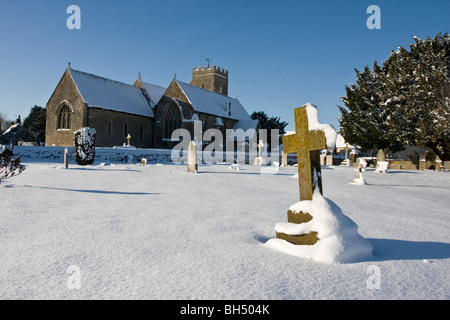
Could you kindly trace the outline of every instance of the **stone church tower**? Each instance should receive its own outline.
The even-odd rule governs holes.
[[[209,65],[205,68],[201,67],[198,68],[194,67],[193,69],[192,80],[190,84],[201,88],[228,96],[228,71],[213,65],[210,68]]]

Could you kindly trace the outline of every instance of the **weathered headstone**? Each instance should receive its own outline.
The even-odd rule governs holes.
[[[377,162],[380,161],[386,161],[386,157],[385,153],[383,149],[379,149],[377,153]]]
[[[296,133],[294,134],[283,137],[283,150],[287,153],[297,153],[300,201],[305,200],[312,200],[313,192],[317,186],[322,194],[321,168],[320,163],[320,150],[326,148],[326,140],[325,133],[319,130],[313,131],[309,131],[308,126],[308,117],[305,105],[299,108],[295,109],[295,121]]]
[[[287,223],[279,223],[275,226],[276,238],[267,241],[266,246],[290,254],[312,260],[330,263],[344,263],[356,261],[372,257],[373,246],[358,234],[356,225],[350,218],[346,217],[338,206],[322,196],[318,189],[320,178],[320,171],[316,171],[319,164],[319,150],[325,148],[334,149],[336,138],[336,131],[329,125],[322,125],[317,122],[317,109],[310,104],[295,110],[296,134],[288,139],[283,138],[283,145],[286,152],[296,152],[298,159],[298,172],[301,201],[294,204],[289,207]]]
[[[187,161],[187,172],[190,173],[196,173],[198,172],[197,155],[197,150],[194,141],[191,141],[189,144],[188,150]]]
[[[317,111],[313,105],[306,105],[295,110],[295,134],[289,135],[283,137],[283,151],[287,153],[297,153],[298,174],[300,201],[308,200],[312,200],[315,189],[318,188],[322,194],[322,187],[320,157],[320,150],[327,148],[327,139],[324,131],[310,128],[310,124],[317,120]],[[276,233],[277,238],[282,239],[294,244],[301,245],[314,245],[318,240],[317,231],[312,231],[308,234],[296,235],[287,234],[280,232]],[[310,221],[314,218],[307,212],[300,212],[298,213],[288,210],[288,222],[296,224],[306,223]],[[308,119],[308,108],[314,108],[316,119]]]

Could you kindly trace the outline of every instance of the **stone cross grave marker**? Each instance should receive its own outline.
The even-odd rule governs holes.
[[[312,195],[317,185],[322,194],[321,168],[320,161],[320,150],[327,148],[325,134],[322,130],[309,131],[307,110],[305,106],[295,109],[295,134],[289,135],[283,137],[283,151],[286,153],[297,153],[298,170],[300,201],[305,200],[312,200]]]
[[[254,165],[262,165],[263,161],[262,160],[261,154],[262,156],[262,149],[264,146],[264,144],[262,140],[259,140],[259,143],[257,144],[258,150],[258,155],[254,162]]]
[[[187,161],[187,172],[192,173],[196,173],[198,172],[197,155],[196,145],[195,145],[194,141],[191,141],[189,144],[188,150]]]
[[[295,134],[289,135],[283,137],[283,152],[288,153],[297,153],[299,190],[300,196],[300,201],[312,200],[316,186],[322,192],[321,170],[320,159],[320,150],[327,148],[327,142],[325,132],[321,130],[310,131],[308,115],[307,109],[308,105],[295,109]],[[313,245],[319,240],[317,231],[311,231],[310,233],[299,235],[293,235],[280,232],[276,233],[277,238],[284,240],[297,245]],[[313,219],[312,215],[307,212],[296,213],[288,209],[288,222],[297,224],[306,223]]]
[[[259,140],[259,142],[257,146],[258,148],[258,157],[261,157],[262,153],[262,149],[264,146],[263,141],[261,140]]]
[[[129,133],[127,136],[127,146],[130,146],[130,142],[131,136]]]

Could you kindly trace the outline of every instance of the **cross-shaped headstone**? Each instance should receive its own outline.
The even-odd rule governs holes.
[[[305,200],[312,200],[312,195],[317,185],[322,193],[321,169],[320,162],[320,150],[327,147],[325,134],[322,130],[309,131],[308,116],[306,106],[303,106],[294,110],[295,118],[295,126],[296,130],[295,134],[289,135],[283,137],[283,151],[286,153],[297,153],[299,187],[300,201]]]
[[[258,157],[261,157],[262,151],[263,146],[264,148],[264,144],[262,140],[259,140],[259,142],[257,146],[258,148]]]

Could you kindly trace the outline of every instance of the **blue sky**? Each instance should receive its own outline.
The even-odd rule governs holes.
[[[320,123],[330,123],[338,130],[339,105],[343,106],[339,97],[345,94],[345,86],[355,81],[355,69],[386,60],[392,50],[413,42],[412,35],[424,38],[449,31],[450,0],[413,1],[385,0],[302,1],[284,0],[166,0],[162,1],[142,0],[117,1],[89,0],[46,0],[38,1],[0,0],[0,111],[12,119],[20,114],[24,120],[33,105],[45,106],[69,62],[72,68],[127,83],[133,83],[140,72],[144,81],[167,87],[175,72],[181,81],[190,82],[193,66],[206,66],[206,58],[212,59],[212,63],[229,71],[229,95],[238,98],[248,111],[264,111],[270,116],[278,116],[289,123],[288,130],[294,130],[293,109],[310,101],[318,107]],[[67,7],[73,4],[81,8],[81,30],[69,30],[65,23],[70,15],[66,13]],[[381,29],[367,29],[366,22],[371,15],[365,12],[370,5],[377,5],[381,11]]]

